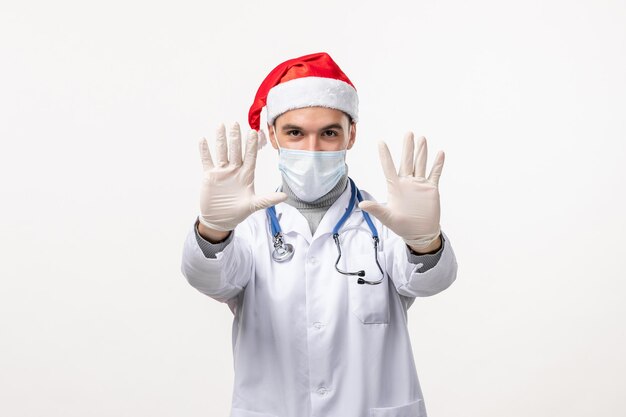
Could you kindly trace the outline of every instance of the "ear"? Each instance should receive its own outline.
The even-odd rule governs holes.
[[[271,143],[274,149],[279,150],[275,134],[274,126],[268,123],[267,126],[269,137]]]
[[[355,141],[356,137],[356,122],[352,122],[350,125],[350,135],[348,144],[347,149],[351,149]]]

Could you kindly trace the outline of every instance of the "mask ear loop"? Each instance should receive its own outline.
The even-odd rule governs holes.
[[[279,142],[278,137],[275,126],[274,127],[274,137],[276,144],[277,145],[279,154],[281,153],[282,149]],[[264,137],[264,139],[267,143],[267,138]],[[268,133],[269,135],[269,130]]]

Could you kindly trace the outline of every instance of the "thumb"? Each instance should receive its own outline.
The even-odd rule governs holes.
[[[367,200],[359,203],[358,207],[379,219],[383,224],[387,223],[391,216],[391,212],[388,207],[385,206],[373,201],[367,201]]]
[[[269,193],[265,195],[261,196],[255,196],[252,202],[252,206],[254,211],[260,210],[277,204],[287,200],[287,194],[283,192],[275,192],[273,193]]]

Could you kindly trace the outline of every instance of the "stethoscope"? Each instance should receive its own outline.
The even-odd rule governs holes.
[[[368,226],[371,232],[374,246],[374,252],[376,264],[381,274],[381,278],[375,281],[370,281],[363,278],[366,274],[364,270],[360,270],[355,272],[344,271],[340,269],[338,265],[342,255],[341,247],[339,239],[339,231],[343,225],[352,213],[357,202],[363,201],[361,193],[351,178],[348,177],[351,189],[351,195],[349,204],[344,214],[337,223],[333,229],[332,234],[338,252],[338,256],[335,263],[335,269],[341,274],[349,276],[358,276],[357,284],[379,285],[384,279],[384,273],[379,263],[377,254],[379,241],[378,233],[376,228],[367,212],[362,211],[362,215]],[[274,248],[272,252],[272,256],[273,260],[280,263],[291,260],[295,250],[292,244],[285,243],[283,234],[276,214],[275,207],[271,206],[265,210],[270,222]]]

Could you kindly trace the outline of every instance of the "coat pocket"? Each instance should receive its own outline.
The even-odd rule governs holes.
[[[356,256],[348,262],[351,271],[365,270],[365,274],[364,279],[370,281],[376,281],[383,277],[382,282],[376,285],[364,284],[358,284],[356,276],[345,277],[348,281],[349,303],[351,311],[358,317],[363,324],[385,324],[389,323],[389,298],[388,279],[384,271],[384,264],[382,264],[382,259],[379,259],[383,273],[379,270],[373,251],[369,254]],[[378,258],[382,258],[380,252]]]
[[[232,408],[231,411],[230,417],[276,417],[275,415],[266,413],[255,412],[237,408]]]
[[[376,408],[371,408],[369,413],[369,417],[427,417],[426,411],[425,409],[423,400],[420,399],[414,402],[404,405],[396,407]]]

